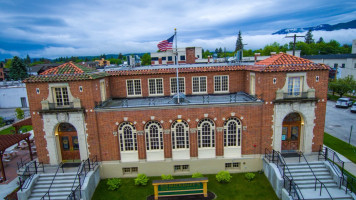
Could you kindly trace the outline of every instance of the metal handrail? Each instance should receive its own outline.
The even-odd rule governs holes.
[[[61,162],[58,167],[54,176],[47,192],[42,196],[41,200],[44,200],[47,195],[48,195],[48,196],[50,200],[50,190],[55,179],[58,172],[59,168],[62,168],[62,173],[64,173],[63,166],[63,164],[65,163]]]
[[[283,178],[284,182],[284,186],[292,197],[292,186],[298,199],[304,199],[304,197],[300,190],[299,186],[294,182],[294,180],[293,176],[288,167],[284,159],[279,152],[272,149],[272,152],[266,148],[265,151],[265,158],[266,156],[270,163],[271,160],[270,159],[272,156],[272,163],[275,163],[281,174]],[[285,169],[286,167],[291,177],[291,180],[285,173]],[[288,182],[289,180],[290,187],[288,188],[286,188],[286,178]],[[280,164],[281,163],[283,167],[283,169],[282,170]],[[269,154],[266,153],[271,153],[271,157]],[[275,159],[276,157],[276,161]]]
[[[41,163],[40,162],[37,166],[37,161],[33,161],[26,163],[25,168],[25,169],[20,177],[19,175],[19,186],[21,191],[28,188],[29,184],[32,180],[34,176],[34,175],[38,173],[38,167]],[[42,166],[43,171],[44,173],[43,163]],[[30,170],[34,167],[34,171]]]
[[[353,184],[356,183],[356,179],[354,178],[344,170],[344,162],[341,160],[336,152],[329,148],[320,146],[318,159],[320,159],[320,156],[324,157],[325,161],[328,161],[332,167],[339,175],[340,182],[339,186],[341,189],[341,185],[345,186],[345,192],[346,194],[348,190],[353,193],[356,194],[356,188],[354,188]],[[333,153],[332,154],[332,161],[329,157],[329,152]],[[341,166],[337,164],[337,163],[341,163]],[[335,157],[336,159],[338,161],[335,161]],[[346,184],[345,182],[346,180]]]
[[[302,158],[303,157],[308,166],[312,173],[315,179],[315,185],[314,189],[316,192],[316,186],[318,181],[320,184],[320,195],[321,197],[322,187],[324,186],[326,190],[329,195],[330,198],[333,199],[330,193],[324,183],[321,182],[316,176],[309,163],[302,152],[299,152],[299,156],[300,154]]]

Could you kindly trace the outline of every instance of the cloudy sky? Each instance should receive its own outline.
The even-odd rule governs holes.
[[[233,51],[238,31],[242,31],[243,41],[248,44],[245,48],[256,49],[276,41],[283,44],[291,41],[283,35],[270,35],[280,29],[313,26],[326,23],[331,24],[350,21],[356,19],[356,0],[301,0],[297,1],[277,0],[255,0],[251,1],[239,0],[166,0],[70,0],[0,0],[0,60],[17,55],[23,57],[29,54],[32,58],[39,57],[55,58],[61,56],[75,56],[140,52],[149,52],[156,51],[158,42],[172,36],[176,27],[178,34],[178,47],[197,46],[213,50],[218,46]],[[327,41],[333,38],[342,43],[351,43],[351,39],[356,39],[356,29],[330,32],[313,32],[315,39],[321,36]]]

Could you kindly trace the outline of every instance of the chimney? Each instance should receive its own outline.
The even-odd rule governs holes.
[[[255,64],[257,61],[257,57],[260,56],[260,53],[255,53],[254,58],[255,56]]]
[[[276,55],[276,52],[270,52],[271,57],[274,55]]]

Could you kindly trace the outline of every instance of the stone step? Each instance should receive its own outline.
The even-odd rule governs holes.
[[[301,189],[312,189],[310,188],[314,189],[315,185],[314,183],[309,183],[311,184],[305,184],[299,185],[298,183],[298,187]],[[338,188],[338,186],[335,182],[333,183],[324,183],[324,186],[328,188],[326,189],[333,188]],[[316,186],[317,190],[320,189],[320,183],[318,182]],[[324,187],[323,188],[324,190]]]
[[[59,184],[53,183],[52,187],[50,188],[58,188],[62,187],[67,188],[71,188],[73,186],[73,182],[71,183],[67,183]],[[50,183],[48,184],[36,184],[34,187],[34,189],[46,189],[48,190]],[[78,186],[79,184],[79,183],[77,180],[76,183],[75,182],[74,187]]]
[[[315,180],[315,177],[313,176],[298,176],[294,177],[293,175],[293,177],[295,181],[302,180]],[[318,179],[322,181],[323,180],[333,179],[332,178],[330,174],[326,175],[321,175],[317,176],[319,175],[316,176]]]
[[[71,191],[71,186],[69,187],[59,187],[53,188],[53,186],[50,190],[50,194],[58,192],[65,192],[69,195]],[[45,188],[39,188],[41,189],[36,189],[32,190],[32,193],[41,193],[43,197],[43,195],[48,191],[48,188],[44,189]]]
[[[76,176],[76,173],[74,172],[65,172],[67,173],[58,172],[56,175],[56,177],[65,176]],[[39,177],[49,177],[47,176],[52,177],[56,174],[52,173],[44,173],[39,175],[41,176]]]
[[[310,189],[302,189],[301,192],[302,193],[305,200],[330,200],[330,196],[324,188],[322,191],[320,196],[320,191],[318,188],[315,192],[314,188]],[[345,191],[338,188],[328,188],[328,190],[331,195],[333,199],[342,200],[348,200],[353,199],[350,194],[345,194]]]
[[[64,179],[58,180],[56,178],[53,182],[53,184],[73,184],[74,180],[74,178],[72,179]],[[37,184],[46,185],[50,185],[52,182],[52,180],[39,180],[38,179]],[[78,182],[78,179],[75,181]]]
[[[325,165],[319,166],[310,166],[310,167],[307,165],[304,165],[300,166],[288,166],[289,171],[290,170],[294,169],[292,170],[297,169],[309,169],[309,171],[311,167],[312,170],[317,169],[327,169]]]
[[[295,180],[295,183],[299,186],[306,184],[315,184],[315,179],[309,179],[307,180]],[[335,181],[334,180],[330,178],[330,179],[321,180],[319,179],[323,184],[331,183],[335,183]],[[319,183],[319,181],[316,182]]]
[[[50,192],[50,199],[52,199],[54,197],[65,197],[65,199],[69,196],[70,192],[71,191],[68,191],[64,192]],[[30,197],[31,198],[36,197],[34,198],[38,197],[41,198],[47,191],[43,193],[32,193]],[[46,197],[45,199],[47,199]]]
[[[291,173],[293,177],[304,176],[304,177],[307,176],[314,176],[314,175],[318,177],[319,176],[325,176],[330,175],[330,172],[326,170],[322,170],[324,171],[314,171],[314,173],[313,173],[310,171],[300,171],[302,172],[297,171],[293,172],[291,170],[290,174],[289,172],[286,172],[286,175],[289,176],[290,176]]]
[[[53,179],[56,180],[73,180],[77,177],[75,176],[60,176],[56,177],[58,176],[54,177],[56,178],[48,176],[44,177],[41,177],[40,175],[39,180],[44,181],[48,181],[48,180],[52,181]]]

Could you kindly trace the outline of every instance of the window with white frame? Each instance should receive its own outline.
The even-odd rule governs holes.
[[[129,80],[125,81],[127,82],[127,95],[130,96],[141,96],[141,80],[139,79],[132,79],[134,80]]]
[[[224,122],[224,147],[240,147],[241,145],[241,122],[238,118],[234,117],[231,117]]]
[[[302,88],[303,77],[289,77],[288,80],[288,96],[301,96]]]
[[[127,174],[137,174],[138,172],[138,167],[126,167],[122,168],[122,170],[124,175]]]
[[[189,165],[174,165],[174,172],[182,172],[189,171]]]
[[[163,129],[160,123],[159,123],[155,121],[151,121],[147,123],[145,127],[146,145],[146,149],[149,150],[162,150],[163,148]]]
[[[183,120],[177,120],[173,122],[171,126],[172,142],[172,148],[175,149],[188,149],[189,147],[189,126],[187,122]]]
[[[53,89],[55,105],[58,107],[65,107],[70,105],[69,100],[68,91],[67,87],[57,87],[53,88]]]
[[[214,122],[210,119],[206,119],[208,118],[201,120],[198,124],[198,147],[201,148],[210,148],[215,147],[215,126]]]
[[[228,75],[224,75],[220,76],[214,76],[214,91],[217,92],[228,92],[229,90],[229,84]]]
[[[173,78],[170,78],[171,94],[176,94],[177,92],[177,79],[176,77],[172,77]],[[180,77],[178,78],[179,84],[179,92],[181,93],[185,93],[185,79],[184,77]]]
[[[225,163],[225,169],[227,170],[240,169],[240,163],[238,162],[233,162],[231,163]]]
[[[130,122],[124,122],[119,125],[118,133],[119,133],[120,144],[120,148],[122,152],[129,151],[137,151],[137,135],[135,126]]]
[[[161,78],[157,78],[155,79],[148,79],[149,87],[149,95],[163,95],[163,79]]]
[[[206,93],[207,91],[207,77],[203,76],[199,76],[201,77],[192,77],[192,83],[193,91],[191,92],[196,93]]]

